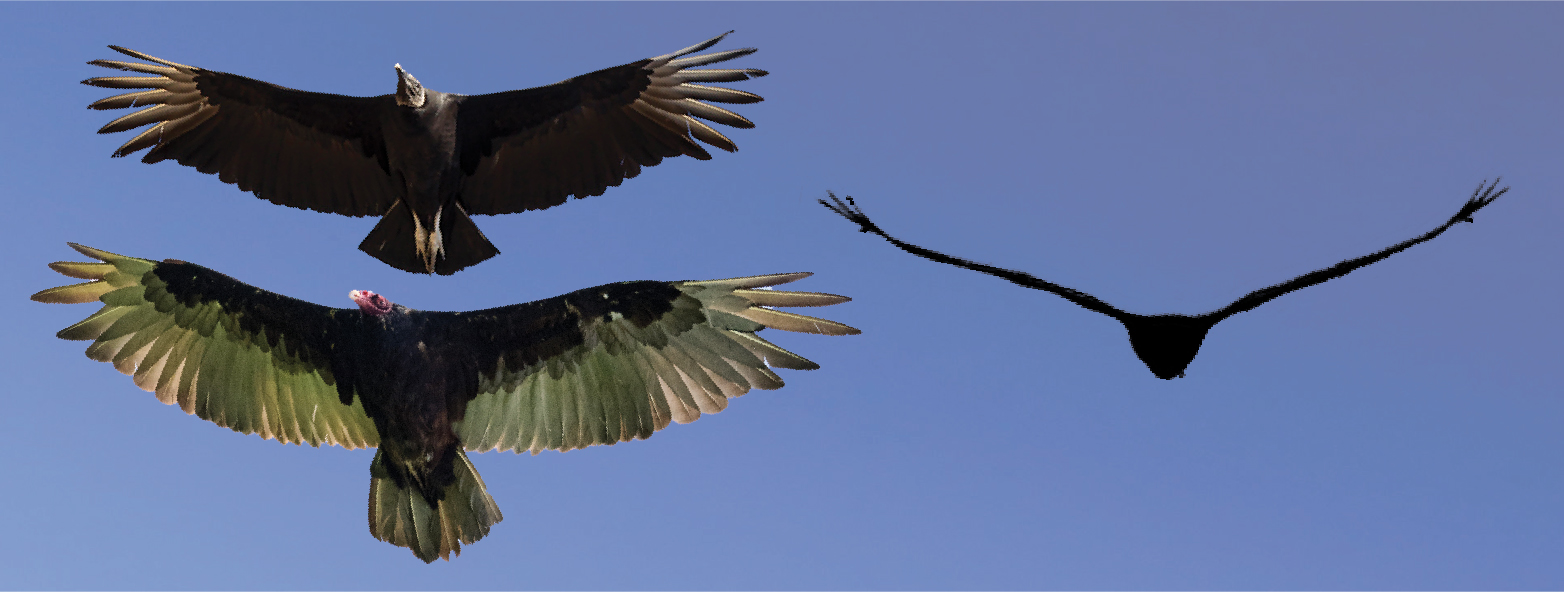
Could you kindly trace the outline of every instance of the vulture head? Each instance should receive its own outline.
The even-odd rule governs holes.
[[[352,290],[348,296],[354,301],[365,314],[375,317],[383,316],[392,310],[392,303],[383,296],[371,291]]]
[[[397,62],[394,66],[399,78],[397,88],[396,99],[397,105],[415,108],[423,107],[425,100],[425,91],[420,82],[406,71]]]

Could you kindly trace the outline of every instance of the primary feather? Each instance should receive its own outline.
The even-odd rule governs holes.
[[[240,76],[179,64],[117,46],[109,48],[148,63],[96,59],[88,64],[150,75],[90,78],[82,83],[111,89],[141,89],[95,101],[90,109],[145,108],[109,122],[98,133],[114,133],[152,125],[114,151],[116,158],[147,149],[143,163],[173,159],[277,204],[350,216],[382,216],[381,220],[359,248],[394,267],[416,273],[452,274],[500,253],[469,218],[556,207],[570,197],[596,196],[668,157],[712,158],[701,142],[732,152],[736,144],[700,120],[741,128],[754,127],[747,118],[701,101],[740,104],[762,101],[752,93],[691,82],[734,82],[767,75],[759,69],[690,70],[686,68],[735,59],[754,52],[753,47],[691,56],[721,41],[725,34],[679,51],[595,72],[543,87],[473,96],[430,91],[397,65],[398,93],[373,97],[353,97],[295,90]]]
[[[369,291],[352,291],[357,309],[328,308],[258,289],[201,266],[175,260],[157,262],[69,244],[96,262],[57,262],[50,268],[86,282],[39,291],[31,299],[48,303],[103,302],[103,309],[58,333],[62,339],[91,341],[88,357],[112,364],[162,401],[232,430],[285,442],[380,448],[371,466],[370,531],[377,538],[409,548],[425,562],[445,558],[483,537],[502,516],[467,457],[467,451],[570,449],[646,438],[673,422],[686,423],[720,410],[751,389],[777,389],[784,383],[772,368],[813,369],[819,366],[756,335],[766,327],[831,335],[857,334],[859,330],[828,320],[773,311],[765,306],[824,306],[848,301],[846,297],[820,293],[771,291],[761,287],[795,281],[810,274],[783,274],[698,282],[622,281],[543,300],[472,312],[419,311],[391,303]]]

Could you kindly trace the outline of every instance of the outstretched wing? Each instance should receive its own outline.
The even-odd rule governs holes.
[[[825,306],[850,300],[831,294],[756,289],[798,280],[810,274],[797,273],[697,282],[627,282],[586,289],[543,301],[468,313],[446,313],[457,332],[481,350],[479,395],[468,403],[463,419],[453,425],[468,451],[495,449],[538,452],[545,449],[566,450],[644,438],[674,422],[686,423],[726,408],[728,398],[741,396],[752,388],[777,389],[784,384],[770,367],[811,370],[819,366],[754,334],[765,328],[831,335],[858,334],[856,329],[831,321],[773,310],[766,306]]]
[[[378,445],[378,433],[353,393],[340,394],[336,379],[342,365],[333,365],[330,340],[341,315],[359,313],[328,308],[258,289],[198,265],[168,260],[161,263],[115,254],[71,243],[71,247],[99,262],[57,262],[49,266],[62,274],[91,281],[34,293],[32,300],[48,303],[104,302],[104,307],[88,318],[57,333],[61,339],[93,341],[86,354],[96,361],[109,362],[165,404],[178,404],[184,411],[236,431],[290,443],[333,444],[351,449]]]
[[[1380,261],[1420,243],[1432,240],[1458,222],[1472,222],[1471,215],[1497,199],[1508,191],[1508,187],[1494,191],[1500,179],[1496,179],[1493,184],[1486,187],[1486,180],[1480,184],[1460,211],[1443,224],[1428,232],[1371,254],[1341,262],[1327,268],[1308,273],[1288,281],[1254,291],[1223,308],[1207,315],[1215,316],[1215,322],[1235,314],[1250,310],[1282,295],[1344,276],[1358,269]]]
[[[1023,272],[988,265],[952,256],[902,241],[888,234],[871,221],[856,204],[850,195],[844,201],[828,191],[830,202],[823,199],[817,201],[833,212],[859,225],[860,231],[879,235],[904,251],[923,258],[995,276],[1025,287],[1050,292],[1091,311],[1101,313],[1122,321],[1131,315],[1087,293],[1047,281]]]
[[[87,64],[153,75],[101,77],[84,80],[82,84],[113,89],[146,89],[105,98],[88,106],[98,110],[150,106],[105,124],[98,133],[114,133],[154,124],[118,148],[113,156],[122,157],[150,147],[142,161],[148,163],[171,159],[206,174],[218,173],[220,180],[280,205],[352,216],[381,215],[389,209],[395,199],[378,113],[395,106],[393,96],[355,97],[299,91],[235,75],[186,66],[113,45],[110,49],[154,64],[97,59]]]
[[[669,157],[687,155],[706,161],[711,156],[695,139],[730,152],[737,150],[733,142],[700,119],[740,128],[754,127],[748,119],[705,102],[752,103],[763,99],[748,92],[692,83],[741,81],[768,74],[758,69],[686,70],[692,67],[731,60],[757,51],[751,48],[684,57],[718,43],[726,34],[677,52],[595,72],[548,86],[463,98],[459,112],[458,133],[468,144],[461,146],[462,170],[468,177],[463,186],[463,201],[470,214],[501,214],[543,209],[561,204],[569,197],[595,196]]]

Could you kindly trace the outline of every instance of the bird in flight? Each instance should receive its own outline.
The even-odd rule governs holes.
[[[720,410],[752,388],[777,389],[784,383],[772,368],[811,370],[819,365],[755,335],[764,328],[828,335],[859,334],[844,324],[767,308],[826,306],[850,300],[837,295],[764,289],[807,277],[805,272],[703,281],[614,283],[539,301],[470,312],[417,311],[370,291],[352,290],[353,309],[329,308],[262,290],[201,266],[176,260],[151,261],[69,244],[95,261],[50,263],[53,270],[88,282],[38,291],[31,299],[47,303],[104,303],[99,312],[57,333],[62,339],[91,341],[87,357],[111,364],[161,401],[235,431],[289,443],[379,448],[371,464],[369,527],[373,537],[410,549],[423,561],[445,558],[484,537],[502,517],[466,452],[568,450],[645,438],[675,422],[684,424]]]
[[[830,201],[819,200],[823,206],[861,226],[860,231],[879,235],[903,250],[923,258],[996,276],[1025,287],[1051,292],[1086,309],[1109,316],[1123,324],[1127,330],[1133,350],[1155,376],[1167,380],[1183,376],[1212,327],[1230,316],[1253,309],[1282,295],[1340,277],[1438,236],[1458,222],[1473,222],[1471,215],[1486,206],[1508,191],[1508,187],[1495,191],[1498,179],[1490,186],[1483,182],[1459,211],[1446,222],[1426,233],[1371,254],[1348,260],[1248,294],[1220,309],[1197,315],[1171,314],[1145,315],[1124,311],[1086,293],[1041,279],[1026,273],[987,265],[948,255],[899,240],[881,229],[867,217],[850,196],[844,201],[828,191]]]
[[[733,153],[736,145],[701,119],[738,128],[754,127],[750,120],[704,101],[744,104],[763,100],[755,94],[701,83],[736,82],[768,74],[758,69],[689,69],[749,55],[753,47],[689,56],[717,44],[725,34],[676,52],[602,70],[537,88],[471,96],[429,90],[397,64],[397,93],[365,98],[300,91],[232,74],[183,65],[113,45],[109,48],[148,63],[96,59],[87,64],[152,75],[89,78],[82,84],[111,89],[143,89],[98,100],[88,107],[100,110],[148,106],[104,125],[98,133],[115,133],[153,124],[114,151],[117,158],[148,148],[142,162],[177,161],[276,204],[356,217],[383,217],[358,248],[390,265],[409,272],[449,275],[500,253],[469,217],[546,209],[571,197],[595,196],[669,157],[686,155],[705,161],[712,157],[696,140]]]

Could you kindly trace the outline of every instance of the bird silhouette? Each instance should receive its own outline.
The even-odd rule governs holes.
[[[1218,323],[1236,314],[1253,309],[1282,295],[1338,278],[1438,236],[1458,222],[1473,222],[1472,215],[1507,192],[1509,188],[1496,189],[1498,179],[1490,186],[1485,180],[1457,213],[1444,223],[1428,232],[1371,254],[1341,262],[1247,294],[1223,308],[1197,315],[1171,314],[1143,315],[1122,310],[1086,293],[1041,279],[1026,273],[983,264],[945,254],[905,242],[888,234],[869,219],[850,196],[843,200],[828,192],[830,200],[818,200],[827,208],[861,226],[860,231],[879,235],[903,250],[923,258],[1000,277],[1022,286],[1053,293],[1089,310],[1114,318],[1125,326],[1134,352],[1158,378],[1169,380],[1181,376],[1197,354],[1209,330]]]

